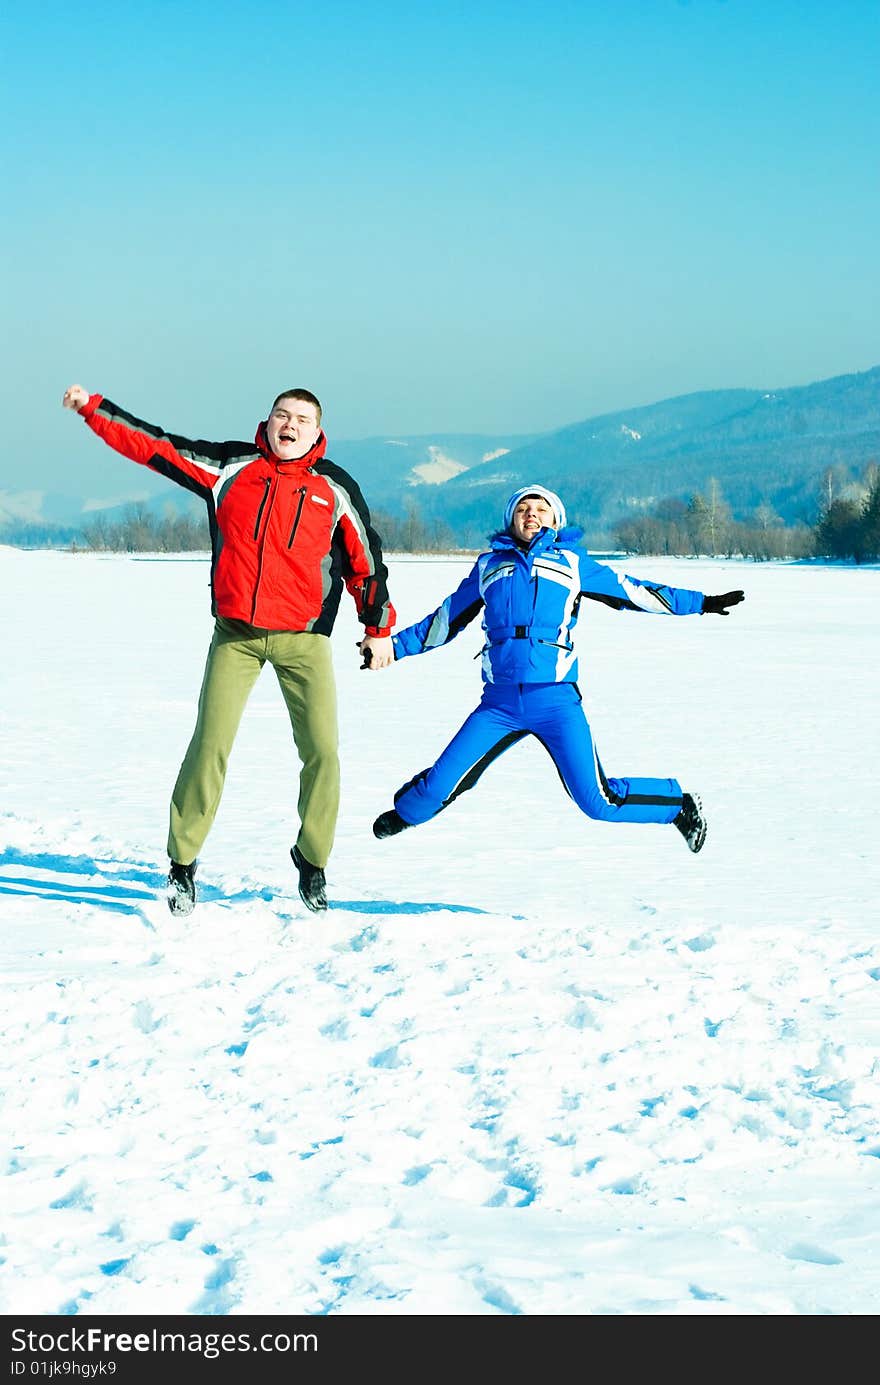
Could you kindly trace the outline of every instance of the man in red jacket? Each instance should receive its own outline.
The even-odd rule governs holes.
[[[389,601],[380,538],[371,525],[369,511],[355,480],[326,458],[319,400],[308,389],[288,389],[276,398],[267,420],[258,426],[255,442],[209,442],[177,436],[133,416],[103,397],[73,384],[63,396],[64,407],[79,412],[89,427],[113,449],[200,495],[207,503],[212,544],[211,589],[215,628],[206,663],[195,730],[175,784],[170,807],[168,903],[173,914],[189,914],[194,906],[196,860],[213,822],[222,793],[228,758],[248,696],[265,662],[273,665],[289,714],[301,766],[298,808],[301,828],[290,854],[299,872],[299,895],[313,912],[327,909],[324,870],[333,844],[339,801],[339,772],[335,682],[329,640],[344,583],[351,594],[366,635],[388,642],[396,614]]]

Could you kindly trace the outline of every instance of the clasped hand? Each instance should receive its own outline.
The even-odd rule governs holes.
[[[365,636],[357,645],[363,658],[362,669],[378,670],[390,666],[395,660],[395,654],[391,637]]]

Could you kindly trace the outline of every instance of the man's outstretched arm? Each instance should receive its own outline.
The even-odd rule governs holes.
[[[227,465],[238,460],[246,461],[254,456],[254,447],[243,443],[217,443],[166,433],[162,428],[131,415],[99,393],[90,394],[79,384],[67,388],[62,400],[64,407],[78,412],[89,428],[115,451],[202,496],[207,498]]]

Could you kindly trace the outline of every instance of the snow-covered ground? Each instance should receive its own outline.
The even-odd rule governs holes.
[[[434,758],[479,696],[479,630],[472,626],[450,647],[380,673],[360,671],[353,611],[347,597],[333,636],[342,714],[344,803],[328,877],[331,911],[318,919],[300,905],[287,852],[295,831],[296,760],[274,675],[265,669],[242,723],[219,816],[200,860],[201,903],[190,919],[172,919],[162,898],[168,796],[190,733],[210,627],[207,561],[0,551],[3,611],[0,897],[3,970],[3,1135],[0,1311],[9,1314],[875,1314],[880,1308],[880,933],[877,816],[880,571],[664,560],[627,562],[628,571],[714,592],[742,586],[748,599],[727,618],[664,619],[587,605],[579,626],[582,687],[608,773],[675,775],[702,795],[710,821],[706,849],[694,858],[674,829],[591,823],[573,807],[540,745],[523,742],[435,822],[380,844],[369,827],[396,787]],[[426,614],[464,575],[465,560],[390,559],[392,590],[402,624]]]

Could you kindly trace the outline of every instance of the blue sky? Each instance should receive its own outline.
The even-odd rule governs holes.
[[[696,390],[732,386],[785,387],[878,364],[878,69],[880,5],[702,0],[604,3],[295,4],[97,4],[78,12],[51,1],[37,8],[13,3],[3,22],[4,183],[13,212],[3,230],[8,450],[0,466],[0,486],[23,452],[42,457],[70,444],[71,431],[56,402],[73,379],[168,427],[205,436],[247,436],[278,388],[305,383],[324,400],[328,435],[543,431],[601,412]],[[35,454],[33,418],[46,411]]]

